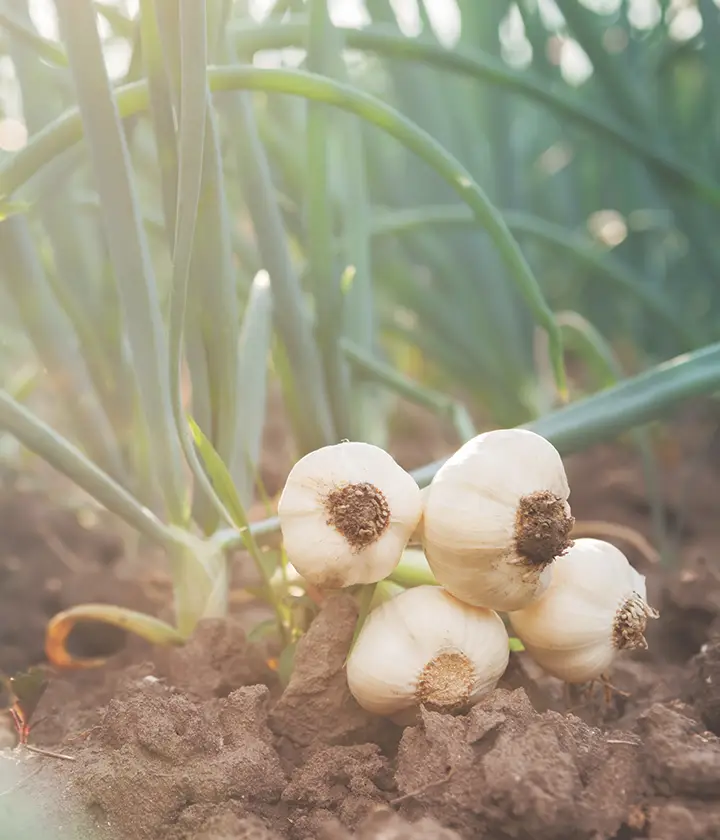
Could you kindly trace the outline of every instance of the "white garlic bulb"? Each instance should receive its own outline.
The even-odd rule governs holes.
[[[494,688],[507,667],[509,656],[509,640],[503,621],[495,612],[461,603],[439,586],[424,585],[407,590],[382,604],[371,612],[362,628],[347,662],[347,677],[350,691],[361,706],[372,713],[389,717],[401,725],[415,722],[421,704],[432,710],[452,712],[466,709]]]
[[[304,456],[292,468],[279,501],[278,511],[284,544],[289,561],[308,582],[316,586],[330,589],[377,582],[393,571],[422,514],[421,493],[416,482],[388,453],[376,446],[361,442],[345,442],[321,448]]]
[[[571,545],[569,535],[574,522],[568,502],[569,488],[562,460],[554,446],[542,436],[524,429],[493,430],[477,436],[466,443],[441,467],[430,485],[425,502],[422,524],[423,544],[428,561],[438,582],[458,598],[470,604],[502,611],[517,610],[532,602],[547,588],[551,577],[550,563]]]
[[[623,553],[610,543],[598,539],[579,538],[567,553],[555,561],[552,582],[542,597],[524,609],[509,614],[511,625],[532,658],[548,673],[570,683],[588,682],[604,675],[620,651],[648,648],[644,635],[648,618],[657,618],[659,613],[647,604],[645,578],[632,567]]]

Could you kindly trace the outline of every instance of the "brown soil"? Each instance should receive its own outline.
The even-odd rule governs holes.
[[[600,696],[576,697],[568,713],[561,683],[542,675],[525,654],[515,654],[500,687],[465,716],[453,717],[425,711],[420,725],[403,729],[361,711],[348,692],[343,669],[357,607],[347,594],[332,595],[298,646],[290,685],[282,692],[263,646],[246,642],[246,616],[203,623],[187,647],[164,652],[129,643],[103,670],[54,676],[39,708],[31,742],[71,757],[72,761],[17,750],[0,753],[0,837],[18,840],[267,840],[345,839],[392,840],[584,840],[710,840],[720,838],[720,726],[720,461],[716,449],[717,409],[704,408],[683,419],[672,435],[658,442],[670,532],[678,547],[675,565],[664,567],[618,542],[648,579],[650,601],[662,614],[648,631],[649,650],[625,655],[612,673],[617,692],[607,707]],[[58,610],[83,600],[105,600],[159,613],[168,589],[123,574],[122,543],[102,529],[88,530],[37,495],[0,495],[0,668],[7,673],[41,660],[44,622]],[[638,460],[629,446],[616,443],[567,459],[573,516],[629,525],[651,540],[655,538]],[[89,656],[118,649],[120,640],[93,630],[77,637],[76,652]],[[407,467],[438,456],[440,434],[435,429],[418,451],[397,456]]]

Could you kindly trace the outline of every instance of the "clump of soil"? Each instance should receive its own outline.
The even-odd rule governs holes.
[[[235,618],[225,620],[205,620],[199,624],[194,635],[184,647],[158,652],[155,657],[159,675],[171,685],[182,685],[186,694],[194,699],[207,699],[227,696],[235,687],[259,683],[275,687],[278,679],[267,663],[267,650],[265,644],[249,644],[242,621]]]
[[[273,709],[270,723],[274,731],[289,747],[314,749],[328,745],[344,745],[366,740],[384,741],[395,734],[394,727],[361,709],[350,694],[345,673],[344,664],[352,640],[358,612],[354,599],[344,593],[328,598],[323,609],[298,644],[295,656],[293,673],[288,686]]]
[[[720,736],[720,632],[702,646],[701,650],[693,660],[694,672],[689,694],[707,728],[715,734]]]

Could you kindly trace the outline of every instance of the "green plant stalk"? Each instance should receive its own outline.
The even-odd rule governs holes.
[[[14,216],[0,222],[0,255],[2,259],[0,278],[16,305],[19,314],[41,362],[50,375],[52,389],[63,405],[78,438],[83,439],[89,455],[118,481],[125,483],[127,476],[108,418],[94,397],[94,391],[86,366],[77,349],[71,326],[55,299],[33,245],[27,219],[21,216]]]
[[[188,239],[185,250],[174,258],[175,269],[182,273],[183,316],[181,345],[174,348],[180,354],[184,342],[193,386],[193,412],[224,462],[232,463],[236,444],[236,429],[238,372],[237,349],[239,316],[236,282],[232,260],[231,226],[224,188],[218,127],[207,86],[205,70],[209,48],[206,4],[194,2],[188,6],[185,1],[169,3],[162,0],[156,7],[166,46],[167,69],[177,101],[180,124],[180,142],[183,143],[183,130],[190,130],[183,149],[189,169],[184,172],[181,161],[180,176],[189,192],[177,194]],[[193,516],[208,535],[217,528],[219,512],[200,480],[193,501]],[[191,443],[185,427],[184,412],[176,405],[176,422],[183,424],[183,446],[187,459]],[[177,256],[190,262],[178,267]]]
[[[227,200],[223,176],[218,122],[211,101],[208,97],[201,189],[191,266],[189,294],[193,313],[199,314],[199,325],[207,358],[208,382],[212,412],[211,438],[216,449],[225,463],[231,463],[235,455],[238,402],[242,399],[253,399],[252,395],[238,392],[239,366],[237,352],[240,318],[236,272],[233,263],[233,249],[231,231],[233,222]],[[208,271],[215,280],[208,284]]]
[[[518,245],[498,211],[460,163],[432,138],[396,111],[373,97],[340,83],[304,72],[238,66],[209,68],[208,74],[211,88],[216,92],[243,89],[289,94],[333,105],[354,114],[384,130],[433,168],[473,211],[479,223],[484,227],[507,266],[511,277],[524,298],[537,323],[548,332],[551,359],[559,392],[565,396],[566,385],[560,332],[535,278]],[[39,135],[0,170],[0,199],[8,197],[27,180],[48,160],[80,138],[82,128],[77,112],[70,112]],[[125,115],[147,109],[147,85],[138,83],[115,91],[116,103],[121,114]]]
[[[459,290],[445,292],[470,324],[462,332],[472,336],[475,347],[487,350],[489,365],[499,376],[505,389],[520,393],[522,380],[529,374],[528,317],[525,307],[518,305],[517,294],[485,237],[462,236],[453,232],[442,240],[430,229],[409,237],[402,243],[409,260],[430,267],[436,284],[455,285]],[[493,201],[499,203],[495,192],[497,166],[505,154],[504,150],[494,150],[492,172],[484,164],[481,149],[491,129],[482,103],[499,92],[490,87],[486,90],[462,78],[439,74],[431,67],[391,60],[384,62],[394,93],[393,104],[459,158],[472,173],[482,173],[483,185]],[[410,206],[421,205],[431,201],[451,202],[453,195],[427,167],[410,158],[401,169],[398,162],[390,163],[389,147],[387,153],[376,155],[372,179],[380,200],[394,204],[399,201]],[[390,23],[401,35],[390,0],[374,0],[366,5],[374,23]],[[422,2],[419,7],[425,40],[437,40]],[[470,286],[463,288],[470,266],[482,266]],[[385,139],[368,136],[366,143],[368,155]],[[534,407],[523,405],[522,417],[534,413]],[[487,3],[479,5],[492,16],[497,10],[486,10]],[[473,378],[488,378],[478,370]]]
[[[137,502],[133,495],[106,474],[80,451],[13,398],[5,391],[0,389],[0,427],[14,436],[23,446],[43,459],[59,472],[69,478],[106,508],[149,539],[167,548],[176,541],[170,530],[146,507]]]
[[[332,216],[341,219],[342,229],[337,251],[337,267],[345,266],[340,278],[342,312],[336,323],[343,325],[343,333],[370,353],[374,352],[375,337],[373,280],[372,276],[367,187],[362,136],[352,115],[340,114],[332,121],[337,127],[331,154],[337,157],[337,165],[335,192],[330,195]],[[374,386],[364,383],[353,384],[349,398],[350,409],[351,437],[373,441],[381,446],[386,439],[386,420],[387,402]],[[288,191],[294,196],[303,195],[306,172],[304,160],[290,134],[266,117],[259,125],[263,141],[279,171]],[[332,76],[343,82],[348,74],[339,54],[342,45],[338,43]],[[289,231],[300,238],[305,232],[297,225]],[[349,168],[343,164],[349,157],[354,164]],[[339,41],[337,30],[332,28],[333,39]],[[293,219],[286,217],[286,224]]]
[[[340,282],[343,299],[343,334],[370,353],[375,351],[375,303],[369,223],[368,177],[362,133],[352,115],[338,115],[338,136],[334,151],[341,162],[340,171],[341,216],[343,224],[343,277],[348,270],[352,270],[352,281],[347,289],[341,276]],[[374,386],[361,383],[356,389],[354,382],[349,396],[351,433],[353,438],[373,441],[381,446],[385,445],[387,437],[387,403]],[[333,76],[340,81],[348,81],[348,73],[342,58],[343,41],[337,30],[332,28],[336,43],[335,70]],[[351,166],[344,165],[348,157],[352,162]]]
[[[370,612],[387,601],[391,600],[398,595],[405,591],[405,587],[392,581],[388,578],[379,582],[375,585],[375,589],[370,607]]]
[[[102,2],[102,0],[94,0],[93,5],[99,15],[105,19],[112,30],[116,37],[122,38],[126,40],[132,40],[135,32],[135,26],[134,21],[121,11],[120,7],[112,2]]]
[[[171,253],[174,249],[174,239],[176,228],[176,222],[178,178],[178,155],[175,122],[172,106],[172,95],[163,57],[161,37],[156,14],[154,0],[140,0],[140,29],[143,61],[147,77],[150,102],[150,112],[154,130],[160,174],[160,179],[165,232]]]
[[[225,551],[212,540],[201,540],[181,528],[172,527],[177,540],[169,551],[172,575],[176,622],[177,629],[186,638],[190,636],[201,619],[226,617],[229,595],[229,561]]]
[[[388,578],[394,584],[407,588],[425,585],[437,585],[437,581],[434,576],[423,551],[419,549],[411,549],[405,551],[398,565]]]
[[[263,589],[267,601],[274,609],[279,632],[282,638],[286,639],[288,629],[285,622],[285,613],[283,606],[275,595],[272,579],[273,570],[268,568],[260,548],[249,525],[248,518],[228,470],[198,425],[189,417],[189,422],[195,444],[202,458],[214,491],[224,507],[226,518],[236,526],[240,542],[245,547],[255,563],[263,581]],[[221,555],[228,547],[226,537],[217,533],[211,541]]]
[[[508,376],[504,375],[496,360],[498,351],[491,341],[478,340],[478,323],[487,323],[477,309],[482,302],[482,295],[473,296],[472,302],[467,302],[456,282],[441,293],[431,290],[419,283],[412,268],[414,260],[395,259],[388,265],[380,265],[377,272],[379,288],[392,290],[394,298],[418,314],[422,325],[412,329],[405,328],[394,319],[382,318],[385,332],[401,338],[407,346],[415,346],[442,366],[452,369],[459,382],[482,401],[492,405],[494,416],[503,418],[502,425],[514,425],[528,419],[528,406],[514,387],[508,388]],[[452,300],[457,295],[462,302],[461,306],[453,305]],[[435,269],[442,272],[439,261]]]
[[[472,98],[461,100],[456,123],[467,113],[475,117],[474,123],[466,129],[472,143],[477,143],[476,137],[487,134],[489,148],[492,150],[493,188],[491,195],[496,202],[505,207],[513,207],[516,188],[512,143],[507,142],[513,133],[513,116],[512,107],[515,103],[493,85],[482,91],[476,91],[473,85]],[[481,4],[461,0],[458,4],[461,17],[461,46],[476,49],[496,61],[501,61],[500,29],[507,10],[506,4],[498,3]],[[479,92],[478,102],[474,101]]]
[[[185,318],[190,271],[201,190],[207,110],[205,68],[206,62],[206,4],[188,0],[179,0],[180,67],[177,210],[175,214],[176,224],[173,240],[174,244],[169,333],[169,375],[171,404],[180,445],[200,489],[216,507],[220,515],[225,513],[224,506],[212,487],[196,455],[183,407],[181,384],[181,367],[183,355]],[[187,564],[177,563],[178,572],[173,579],[179,623],[182,628],[191,627],[211,608],[210,600],[198,599],[192,575],[184,575]],[[224,588],[223,612],[227,607],[227,567],[224,557],[220,565],[215,564],[212,595],[216,585]],[[233,521],[225,514],[226,522]]]
[[[73,627],[82,622],[99,622],[113,626],[132,633],[155,645],[181,645],[186,642],[189,634],[184,634],[171,625],[149,615],[129,609],[101,603],[89,603],[72,607],[52,617],[48,625],[46,647],[54,665],[62,667],[81,662],[83,668],[102,665],[107,660],[100,658],[79,660],[69,655],[65,649],[65,643]]]
[[[0,30],[6,30],[12,38],[30,47],[41,58],[51,64],[61,67],[68,67],[67,57],[63,49],[55,42],[41,36],[23,22],[1,10],[0,11]]]
[[[181,453],[173,423],[167,377],[167,348],[155,281],[132,178],[129,154],[120,123],[120,117],[106,70],[93,7],[90,0],[57,0],[56,4],[61,31],[66,42],[79,103],[78,120],[81,116],[100,199],[104,228],[122,307],[124,324],[130,347],[146,425],[152,442],[153,463],[158,486],[173,522],[184,522],[187,515],[187,500],[183,485]]]
[[[669,147],[666,128],[649,107],[642,87],[621,54],[611,56],[604,46],[597,15],[575,0],[558,0],[558,5],[570,29],[591,60],[596,78],[603,87],[608,98],[629,124],[636,125],[653,143],[659,143],[659,148]],[[681,226],[692,243],[693,251],[697,252],[707,271],[717,274],[720,269],[719,253],[711,245],[715,230],[708,225],[705,215],[698,212],[696,207],[689,207],[680,202],[675,192],[665,190],[666,197],[681,221]]]
[[[204,169],[208,138],[207,123],[209,118],[205,74],[207,63],[207,15],[205,2],[187,5],[180,0],[161,2],[153,1],[153,13],[157,21],[156,35],[162,39],[162,71],[167,77],[167,108],[175,102],[178,120],[176,173],[175,202],[172,213],[175,224],[170,237],[172,244],[172,276],[169,329],[171,395],[174,419],[183,453],[195,480],[191,516],[208,535],[215,529],[223,509],[197,457],[187,423],[182,397],[181,375],[183,359],[187,360],[191,380],[193,413],[212,437],[213,412],[209,368],[202,325],[196,318],[187,323],[188,299],[192,285],[192,269],[200,224],[200,204],[203,191]],[[195,306],[189,309],[199,315]]]
[[[515,71],[477,50],[467,51],[460,47],[449,50],[424,37],[408,38],[398,34],[393,27],[375,25],[358,29],[338,27],[348,48],[378,53],[384,57],[428,64],[499,86],[547,107],[550,111],[587,130],[594,136],[608,139],[644,161],[671,185],[679,186],[710,204],[720,207],[720,185],[710,182],[703,173],[651,144],[643,134],[620,123],[611,114],[599,114],[596,108],[582,105],[573,97],[560,93],[544,80],[536,79],[521,71]],[[280,23],[274,22],[260,25],[234,24],[232,30],[238,49],[244,54],[291,47],[303,48],[307,34],[307,20],[302,18]]]
[[[600,20],[594,12],[573,0],[557,0],[557,4],[569,28],[589,57],[601,85],[624,119],[649,131],[653,128],[653,116],[648,106],[648,101],[635,76],[627,73],[628,65],[622,61],[623,55],[611,55],[605,48],[599,26]]]
[[[308,102],[306,140],[307,170],[306,176],[308,269],[316,312],[316,333],[326,379],[336,433],[341,439],[349,436],[349,419],[348,410],[350,390],[346,369],[337,347],[342,328],[342,295],[333,246],[333,231],[329,177],[329,167],[333,142],[335,137],[332,113],[324,103]],[[307,63],[308,70],[319,75],[331,76],[333,62],[331,53],[334,36],[326,0],[310,0]]]
[[[591,397],[581,400],[523,426],[544,436],[554,444],[561,454],[568,454],[613,438],[635,427],[643,425],[662,416],[680,402],[701,395],[709,394],[720,389],[720,342],[688,354],[679,356]],[[414,475],[420,486],[426,486],[443,463],[443,459],[417,470]]]
[[[344,339],[341,343],[343,352],[354,369],[356,377],[361,381],[366,380],[379,382],[398,395],[426,408],[438,415],[452,422],[462,443],[474,436],[476,431],[464,406],[443,394],[414,382],[392,367],[371,356],[351,341]]]
[[[112,426],[118,447],[133,479],[131,488],[148,504],[152,504],[153,492],[149,482],[142,480],[143,470],[132,467],[138,428],[133,428],[133,411],[138,395],[133,390],[129,367],[117,336],[117,305],[106,308],[94,282],[100,268],[101,246],[95,243],[98,231],[94,222],[70,212],[67,204],[72,200],[70,176],[76,167],[77,149],[56,161],[58,178],[39,196],[33,196],[31,217],[37,215],[47,235],[52,254],[50,261],[54,270],[48,268],[48,280],[57,301],[74,328],[85,364],[100,402]],[[42,129],[61,109],[63,96],[47,93],[53,73],[24,42],[12,42],[10,52],[19,84],[25,121],[31,135]],[[26,0],[5,0],[26,26],[32,26]],[[107,317],[112,308],[115,318]]]
[[[297,386],[295,396],[302,409],[292,416],[296,439],[303,453],[337,440],[320,356],[312,332],[303,297],[299,278],[292,259],[267,155],[260,137],[251,99],[247,92],[232,97],[228,105],[228,114],[238,156],[240,175],[247,198],[247,205],[255,230],[263,265],[272,279],[273,315],[276,329]],[[235,45],[226,38],[225,47],[227,58],[235,60]]]
[[[579,343],[579,352],[595,370],[601,381],[601,387],[608,388],[625,379],[625,374],[611,347],[595,327],[577,312],[558,312],[556,318],[561,329],[568,334],[565,345],[570,348],[574,340]],[[650,437],[646,429],[641,427],[631,430],[630,434],[641,458],[645,486],[650,504],[652,526],[663,562],[667,565],[671,563],[670,544],[668,535],[664,504],[658,467]]]
[[[697,346],[696,336],[680,320],[672,303],[646,284],[640,276],[586,237],[575,234],[554,223],[522,212],[509,211],[503,214],[507,225],[517,236],[529,236],[570,256],[580,263],[601,274],[633,297],[659,320],[670,331],[681,341],[681,349],[690,349]],[[438,205],[383,212],[376,217],[372,229],[373,236],[378,238],[403,233],[416,228],[441,224],[460,225],[475,224],[474,217],[466,206]]]
[[[5,389],[8,394],[16,401],[21,404],[25,402],[37,388],[40,383],[42,372],[38,366],[34,365],[28,365],[15,372],[10,379]]]
[[[263,271],[256,274],[250,289],[241,326],[237,352],[239,363],[238,393],[240,397],[238,410],[234,461],[228,465],[232,479],[241,502],[247,508],[253,500],[253,488],[257,485],[256,474],[261,448],[266,413],[267,383],[272,332],[272,299],[269,274]]]
[[[709,203],[720,208],[720,185],[708,181],[704,174],[663,150],[650,145],[642,134],[619,123],[610,114],[598,114],[596,109],[582,105],[573,97],[560,93],[544,80],[534,79],[528,74],[510,69],[504,64],[476,50],[468,51],[461,47],[450,50],[427,38],[409,38],[399,35],[394,27],[374,25],[360,29],[338,27],[348,48],[378,53],[386,57],[428,64],[499,86],[546,106],[552,111],[598,136],[608,139],[643,160],[671,185],[677,185]],[[232,22],[229,27],[239,51],[243,54],[294,47],[301,48],[306,44],[308,25],[306,17],[299,15],[292,19],[280,22],[274,19],[261,25]],[[99,7],[105,8],[105,4],[95,3]],[[64,60],[57,55],[58,63]]]
[[[227,588],[225,546],[221,541],[203,541],[180,528],[166,525],[75,447],[4,391],[0,389],[0,427],[10,433],[26,448],[40,457],[62,474],[69,478],[111,512],[118,516],[137,531],[167,551],[175,587],[177,630],[186,637],[191,633],[200,617],[223,614],[227,603]],[[243,534],[240,539],[249,540],[250,536]]]

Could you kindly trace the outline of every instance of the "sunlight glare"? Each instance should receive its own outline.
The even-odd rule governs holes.
[[[628,18],[631,25],[638,30],[648,30],[653,28],[660,23],[662,16],[662,11],[657,0],[630,0],[630,4],[628,12]]]
[[[564,38],[562,44],[560,58],[560,68],[563,77],[568,84],[575,86],[580,86],[592,75],[592,65],[589,58],[578,42],[571,38]]]
[[[55,7],[51,0],[29,0],[28,10],[31,18],[41,36],[56,41],[59,37],[58,24]]]
[[[672,16],[668,29],[671,38],[681,42],[690,40],[700,33],[702,29],[702,17],[700,12],[696,6],[689,6],[680,9],[677,13]]]
[[[0,120],[0,150],[8,152],[14,152],[20,150],[26,145],[28,136],[27,129],[23,123],[16,119],[10,118]]]
[[[418,36],[421,31],[421,22],[418,8],[416,0],[389,0],[397,18],[398,24],[402,33],[409,37]]]
[[[626,239],[628,232],[627,224],[623,216],[615,210],[608,209],[598,211],[590,215],[587,222],[588,229],[595,240],[610,248],[616,247]]]
[[[441,44],[447,48],[452,48],[457,44],[461,33],[461,22],[460,11],[455,0],[426,0],[427,13],[437,37]]]
[[[518,69],[523,69],[529,65],[532,59],[532,47],[526,36],[524,23],[517,5],[513,5],[501,23],[499,29],[499,35],[501,46],[502,58],[511,66]]]

